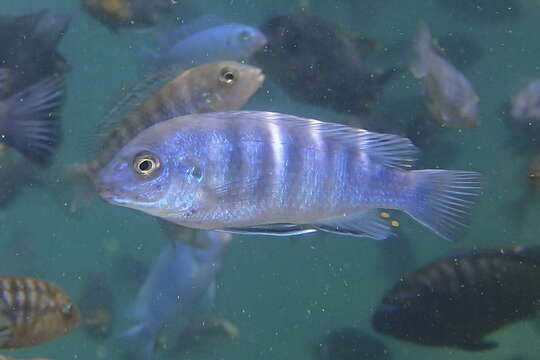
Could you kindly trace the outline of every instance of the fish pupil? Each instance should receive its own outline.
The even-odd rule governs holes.
[[[149,160],[143,160],[139,165],[139,170],[142,172],[147,172],[151,170],[153,166],[151,161]]]

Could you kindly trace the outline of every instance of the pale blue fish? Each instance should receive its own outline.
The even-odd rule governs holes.
[[[222,252],[231,238],[231,234],[214,232],[198,232],[208,246],[204,249],[192,247],[181,241],[167,244],[154,264],[143,286],[139,292],[129,316],[136,324],[125,332],[121,336],[130,359],[151,359],[158,334],[164,327],[174,327],[178,328],[189,322],[194,305],[200,303],[207,306],[212,303],[215,290],[215,276],[220,266]]]
[[[409,140],[395,135],[375,133],[342,125],[271,112],[239,111],[190,115],[171,119],[147,129],[123,147],[99,173],[97,181],[102,197],[113,204],[133,208],[187,227],[235,232],[280,235],[301,234],[318,230],[383,239],[392,234],[392,224],[380,216],[380,208],[402,210],[442,237],[452,239],[466,228],[466,220],[474,199],[481,191],[479,174],[475,172],[442,170],[406,170],[416,158],[417,149]]]
[[[262,32],[255,28],[242,24],[227,22],[217,17],[211,16],[203,16],[189,23],[181,25],[162,38],[157,49],[144,49],[147,60],[153,66],[175,65],[189,67],[211,62],[226,60],[238,61],[247,59],[266,44],[266,38]]]

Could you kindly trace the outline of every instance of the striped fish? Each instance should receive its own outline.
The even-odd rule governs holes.
[[[61,289],[47,281],[33,278],[4,276],[0,278],[0,348],[7,349],[33,346],[47,342],[53,339],[70,333],[79,323],[79,313],[76,306]]]
[[[408,139],[393,135],[374,133],[341,125],[276,113],[252,111],[241,111],[191,115],[175,118],[156,125],[142,132],[118,152],[97,177],[101,196],[112,204],[133,208],[186,227],[253,234],[292,235],[313,232],[317,230],[383,239],[392,234],[392,223],[380,216],[380,208],[402,210],[444,238],[453,239],[466,228],[465,221],[474,198],[480,193],[479,174],[474,172],[438,170],[406,170],[414,161],[417,150]]]
[[[169,69],[157,74],[153,74],[136,86],[105,116],[104,123],[113,123],[103,140],[99,154],[94,160],[69,166],[59,179],[54,179],[62,202],[68,204],[71,213],[78,213],[84,205],[94,198],[94,178],[99,170],[111,159],[118,150],[143,130],[163,120],[186,114],[240,109],[263,83],[264,76],[259,68],[234,62],[225,61],[203,65],[184,71],[176,71],[171,80],[154,90],[155,84],[163,82],[163,77],[171,79]]]
[[[374,328],[381,333],[420,344],[435,346],[452,346],[467,350],[486,350],[496,347],[497,343],[484,339],[486,335],[511,323],[534,316],[537,312],[540,299],[540,247],[536,246],[475,248],[448,255],[431,263],[404,277],[385,295],[375,310],[372,320]]]

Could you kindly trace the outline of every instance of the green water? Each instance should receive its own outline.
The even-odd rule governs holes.
[[[411,239],[417,262],[422,264],[453,249],[480,244],[535,243],[539,230],[537,218],[540,208],[533,203],[519,227],[508,204],[524,193],[529,155],[516,152],[508,141],[508,135],[499,114],[502,103],[540,72],[540,46],[537,40],[540,3],[532,0],[520,0],[521,17],[502,21],[468,19],[441,6],[439,1],[417,0],[330,1],[312,0],[312,10],[349,29],[376,37],[383,46],[409,40],[414,34],[421,19],[427,22],[436,37],[452,32],[467,34],[484,47],[485,55],[465,72],[479,94],[481,124],[477,129],[448,132],[457,150],[456,159],[441,165],[452,169],[475,170],[483,173],[486,181],[484,194],[472,217],[471,229],[460,243],[448,243],[404,218],[400,229]],[[311,346],[322,333],[337,327],[353,325],[370,332],[370,312],[392,283],[380,268],[379,244],[374,240],[326,235],[317,235],[292,239],[236,236],[225,255],[216,305],[217,312],[239,326],[239,338],[209,353],[190,357],[205,359],[312,359]],[[69,218],[48,194],[38,189],[28,189],[11,207],[0,210],[0,231],[7,244],[12,231],[24,228],[44,265],[38,267],[39,275],[56,283],[77,300],[82,284],[81,277],[92,271],[108,270],[114,254],[129,253],[149,263],[156,257],[165,241],[155,221],[144,214],[96,201],[81,220]],[[81,144],[91,138],[97,122],[117,96],[119,89],[137,78],[136,48],[150,36],[147,32],[122,31],[115,35],[82,11],[77,0],[1,0],[1,14],[25,14],[45,8],[72,15],[72,23],[59,49],[74,69],[68,75],[68,97],[63,112],[64,143],[58,154],[58,163],[69,163],[89,159],[89,154]],[[478,353],[442,348],[424,347],[379,336],[392,350],[395,359],[507,359],[518,354],[533,359],[540,353],[539,335],[529,323],[523,322],[497,332],[490,337],[502,345],[495,350]],[[220,1],[198,0],[191,5],[202,13],[218,14],[228,19],[257,26],[270,17],[292,11],[294,7],[291,0],[255,1],[242,0]],[[18,357],[30,356],[57,359],[114,359],[113,341],[100,344],[90,341],[79,328],[73,334],[39,347],[8,353]],[[347,117],[328,110],[295,102],[270,82],[245,108],[277,111],[332,121],[346,121]],[[422,91],[417,82],[407,74],[384,90],[388,99],[417,95]],[[124,291],[122,283],[114,283],[118,318],[129,308],[132,298]],[[5,246],[1,257],[12,256]]]

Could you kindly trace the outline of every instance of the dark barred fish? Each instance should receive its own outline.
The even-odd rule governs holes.
[[[0,349],[29,347],[41,344],[70,333],[79,323],[79,313],[76,306],[63,291],[48,281],[33,278],[13,277],[0,277]]]
[[[106,116],[105,123],[115,121],[100,147],[100,152],[95,160],[69,167],[66,178],[58,180],[63,188],[67,183],[73,187],[59,191],[75,191],[69,196],[70,210],[73,213],[79,212],[82,203],[89,201],[88,197],[94,195],[94,179],[99,170],[105,166],[120,148],[132,139],[141,131],[157,123],[170,118],[187,114],[239,109],[244,105],[262,84],[264,76],[259,68],[234,62],[218,62],[198,66],[188,70],[175,73],[170,81],[166,82],[162,87],[148,93],[148,88],[153,88],[156,82],[162,81],[163,76],[168,77],[169,69],[163,74],[154,74],[132,89]]]
[[[415,159],[416,148],[408,139],[393,135],[374,133],[341,125],[277,113],[253,111],[238,111],[181,116],[158,124],[144,131],[119,151],[98,175],[97,180],[103,198],[113,204],[133,208],[186,227],[253,234],[290,235],[309,233],[317,230],[383,239],[392,234],[393,223],[381,217],[379,208],[386,208],[404,211],[442,237],[450,239],[459,236],[474,198],[480,191],[479,174],[474,172],[439,170],[406,170]]]
[[[377,331],[401,339],[425,345],[440,346],[452,346],[468,350],[482,350],[494,348],[498,344],[484,339],[486,335],[511,323],[528,318],[537,313],[540,297],[540,247],[510,247],[475,249],[451,255],[427,265],[402,279],[383,298],[372,319],[373,326]]]

